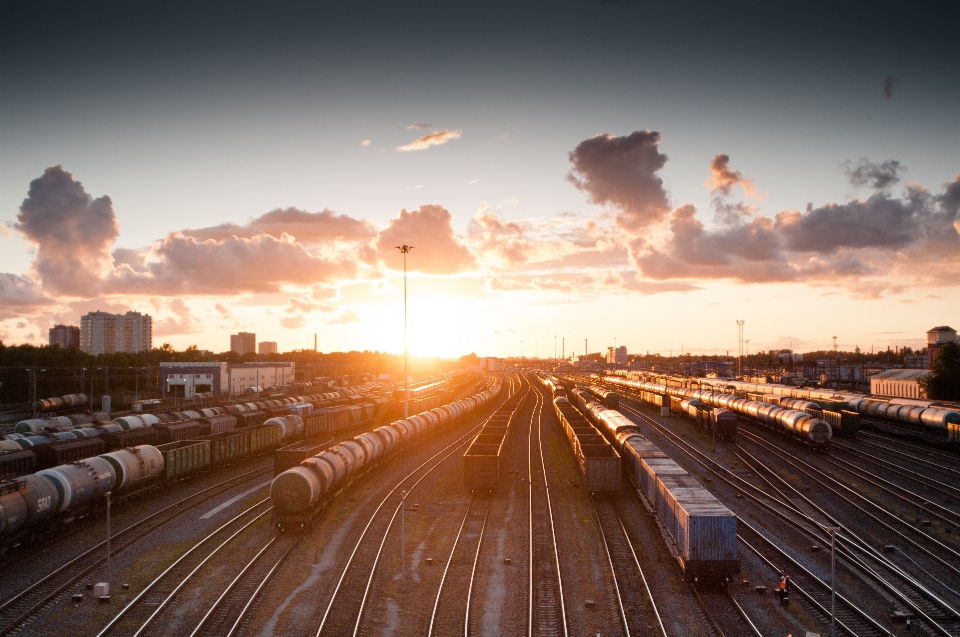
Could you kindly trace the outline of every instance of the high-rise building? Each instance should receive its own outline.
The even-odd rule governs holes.
[[[71,347],[80,349],[80,328],[76,326],[58,324],[49,329],[49,345],[65,348]]]
[[[230,339],[231,351],[235,352],[242,355],[250,353],[256,353],[256,337],[255,333],[240,332],[231,336]]]
[[[622,346],[618,347],[608,347],[606,362],[609,364],[626,365],[628,361],[627,350],[626,346]]]
[[[263,341],[258,344],[258,354],[276,354],[278,351],[278,347],[277,342]]]
[[[113,314],[98,311],[86,314],[81,319],[81,351],[94,355],[117,352],[138,352],[149,351],[152,347],[152,318],[148,315],[130,311],[123,314]]]
[[[958,343],[958,331],[948,326],[938,326],[927,331],[927,344],[928,368],[932,367],[932,364],[936,357],[938,351],[941,346],[947,343]]]

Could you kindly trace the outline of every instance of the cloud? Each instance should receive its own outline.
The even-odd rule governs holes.
[[[368,139],[362,139],[360,143],[362,146],[367,147],[371,145],[372,144],[372,140]]]
[[[428,123],[417,123],[406,126],[406,130],[423,130],[431,127],[432,125]]]
[[[154,336],[167,336],[185,334],[198,333],[203,331],[203,327],[199,320],[194,316],[183,300],[178,297],[170,301],[168,308],[175,316],[158,319],[153,320],[152,328]]]
[[[259,235],[249,239],[232,236],[222,241],[211,239],[203,241],[177,233],[172,233],[151,250],[151,258],[141,272],[121,264],[105,282],[105,288],[112,293],[175,295],[229,295],[250,292],[276,292],[283,284],[310,285],[353,276],[357,270],[356,262],[347,256],[333,257],[316,256],[287,234],[279,239],[268,235]]]
[[[899,79],[894,77],[892,74],[888,74],[885,78],[882,90],[884,95],[886,99],[892,99],[893,95],[894,88],[899,84]]]
[[[21,205],[18,220],[14,227],[37,245],[37,256],[34,267],[45,289],[53,293],[74,296],[88,296],[96,293],[96,285],[111,261],[109,248],[119,234],[119,230],[110,198],[106,196],[94,199],[71,174],[58,165],[46,169],[43,175],[30,183],[28,195]]]
[[[888,160],[879,164],[870,162],[867,158],[861,158],[856,167],[849,161],[844,164],[844,171],[853,187],[859,187],[868,186],[874,189],[883,190],[899,182],[902,174],[908,170],[896,160]]]
[[[462,134],[462,130],[456,130],[446,129],[439,131],[435,131],[397,148],[398,151],[413,151],[426,149],[432,146],[441,145],[455,139],[459,139]]]
[[[343,325],[360,323],[360,317],[352,310],[347,310],[333,318],[323,322],[327,325]]]
[[[957,220],[960,203],[960,175],[956,181],[944,185],[943,193],[934,196],[918,185],[908,185],[902,197],[895,198],[881,191],[866,199],[807,208],[805,212],[783,210],[772,219],[762,216],[708,230],[698,218],[693,205],[683,205],[671,213],[669,237],[657,246],[650,242],[630,242],[631,255],[640,274],[656,280],[681,279],[731,279],[743,282],[803,281],[849,285],[856,298],[877,298],[884,293],[905,290],[917,285],[955,285],[960,267],[960,228]]]
[[[306,319],[301,315],[297,315],[297,316],[281,318],[279,322],[282,327],[294,330],[303,328],[307,323]]]
[[[365,252],[365,258],[370,262],[378,260],[388,264],[394,270],[402,269],[402,258],[394,246],[413,245],[415,250],[407,258],[407,270],[435,274],[450,274],[467,270],[475,264],[474,257],[456,234],[452,226],[452,217],[449,211],[441,205],[423,205],[414,210],[401,209],[397,217],[391,220],[388,227],[381,231],[372,249]]]
[[[301,243],[310,243],[334,240],[354,241],[368,239],[376,235],[376,230],[370,222],[356,219],[327,209],[314,213],[292,207],[283,209],[278,208],[257,217],[242,225],[228,223],[206,228],[182,230],[181,234],[202,241],[210,239],[222,241],[230,237],[249,238],[265,234],[278,238],[285,233],[294,237]]]
[[[615,220],[618,226],[631,233],[635,233],[664,218],[669,211],[668,195],[657,172],[663,168],[668,158],[659,152],[660,136],[658,132],[642,130],[623,137],[601,134],[580,143],[568,156],[573,168],[566,178],[578,188],[587,193],[592,202],[599,205],[610,204],[620,211]]]
[[[747,197],[753,197],[756,193],[756,188],[752,180],[745,177],[738,171],[730,169],[729,165],[730,157],[726,154],[716,154],[710,165],[711,177],[703,184],[716,194],[729,195],[734,186],[740,185]]]
[[[877,193],[865,201],[857,200],[842,204],[833,203],[814,208],[809,204],[805,214],[795,211],[783,211],[776,216],[777,231],[784,238],[786,248],[792,251],[831,254],[842,248],[859,248],[876,247],[888,249],[902,248],[919,240],[923,232],[922,219],[926,212],[923,207],[910,200],[894,199],[883,193]]]
[[[54,303],[52,299],[46,296],[36,283],[30,278],[10,273],[0,273],[0,320],[8,319],[38,312]]]

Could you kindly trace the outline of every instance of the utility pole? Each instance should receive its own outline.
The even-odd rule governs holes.
[[[403,254],[404,276],[404,377],[404,418],[406,419],[409,415],[409,386],[408,363],[407,330],[407,279],[406,256],[415,246],[404,245],[395,247]]]
[[[585,359],[588,355],[588,339],[585,338]]]
[[[554,338],[554,361],[556,364],[557,354],[556,341],[557,337],[555,335]]]
[[[744,350],[743,331],[745,320],[736,319],[736,322],[738,326],[738,377],[742,377],[743,355]]]

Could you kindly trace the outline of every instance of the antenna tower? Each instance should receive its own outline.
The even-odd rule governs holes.
[[[838,349],[837,342],[837,336],[834,336],[832,337],[833,341],[833,348],[835,353],[837,353]]]
[[[742,377],[742,371],[744,348],[743,332],[745,320],[736,319],[736,321],[738,328],[738,377]]]

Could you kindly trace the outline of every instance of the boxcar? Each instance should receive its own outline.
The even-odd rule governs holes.
[[[464,455],[464,477],[466,486],[472,489],[493,489],[499,481],[501,472],[500,457],[502,446],[502,440],[495,444],[484,444],[472,443]]]
[[[263,424],[267,417],[265,412],[257,410],[258,411],[251,411],[235,414],[236,419],[236,427],[239,428],[254,426]]]
[[[36,470],[38,471],[96,456],[106,451],[104,441],[98,438],[84,438],[62,441],[57,441],[50,444],[33,447],[32,451],[36,454]]]
[[[153,426],[158,431],[159,437],[159,442],[162,444],[195,438],[201,434],[201,425],[198,421],[189,421],[168,423],[159,423]]]
[[[22,449],[18,450],[10,450],[0,451],[0,480],[6,480],[18,476],[30,474],[34,472],[36,465],[36,457],[35,452],[27,449]]]
[[[715,407],[709,411],[709,429],[712,434],[717,440],[726,441],[736,441],[738,421],[735,412]]]
[[[220,433],[231,430],[237,427],[237,417],[234,415],[219,415],[215,416],[205,417],[199,419],[200,426],[200,430],[197,435],[206,435]]]
[[[209,469],[211,464],[210,442],[201,440],[182,440],[156,446],[164,460],[164,468],[162,478],[165,482],[174,482],[192,477]]]
[[[158,431],[151,427],[131,430],[123,430],[115,432],[105,432],[101,434],[100,438],[110,450],[145,445],[155,445],[158,443],[159,435]]]
[[[850,436],[856,433],[860,427],[860,413],[845,410],[837,411],[832,411],[824,410],[821,417],[830,424],[832,431],[846,436]]]

